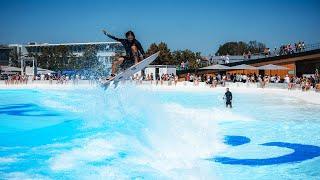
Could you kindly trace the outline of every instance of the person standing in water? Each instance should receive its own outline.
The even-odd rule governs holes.
[[[119,42],[124,46],[126,53],[126,55],[125,56],[121,56],[116,60],[112,63],[112,67],[111,78],[114,77],[116,72],[117,72],[117,68],[119,65],[123,67],[123,69],[125,69],[133,65],[138,63],[139,61],[143,59],[143,57],[145,54],[145,52],[141,44],[138,40],[137,41],[134,34],[132,31],[128,31],[125,35],[126,39],[116,38],[118,37],[113,36],[105,30],[102,30],[104,34],[110,38]]]
[[[229,90],[229,88],[226,88],[226,92],[223,99],[227,100],[226,101],[226,107],[230,106],[231,109],[232,107],[232,94]]]

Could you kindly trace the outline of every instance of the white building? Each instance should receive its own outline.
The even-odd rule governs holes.
[[[141,74],[148,75],[153,75],[153,79],[156,79],[157,76],[160,77],[164,74],[172,74],[176,75],[176,67],[173,65],[150,65],[141,72],[136,73],[135,75],[137,75],[141,76]]]

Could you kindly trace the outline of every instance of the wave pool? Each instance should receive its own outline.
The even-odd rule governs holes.
[[[104,91],[98,88],[70,88],[58,90],[41,89],[33,90],[28,89],[0,90],[0,179],[239,179],[316,179],[320,177],[320,105],[309,103],[284,94],[258,90],[254,92],[233,92],[234,100],[234,109],[225,109],[223,98],[224,89],[200,92],[166,91],[139,88],[132,86],[122,86],[115,90]]]

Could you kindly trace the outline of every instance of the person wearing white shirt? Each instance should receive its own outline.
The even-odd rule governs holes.
[[[289,82],[290,84],[290,78],[287,74],[284,79],[284,82],[288,84]]]

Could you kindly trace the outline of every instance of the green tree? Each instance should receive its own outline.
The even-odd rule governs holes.
[[[29,51],[28,56],[33,57],[37,60],[37,66],[41,68],[49,69],[49,65],[48,61],[49,57],[49,51],[47,47],[43,47],[42,49],[42,53],[30,53],[31,51],[30,49],[26,49]]]
[[[173,52],[172,55],[174,60],[174,64],[176,65],[180,65],[182,61],[183,62],[188,62],[190,68],[195,69],[198,67],[197,59],[201,59],[201,53],[199,52],[192,52],[191,50],[185,49],[187,50],[178,50]]]
[[[249,51],[254,54],[258,53],[262,53],[263,51],[266,47],[263,43],[255,41],[249,41],[248,43],[242,42],[244,41],[240,41],[238,42],[228,42],[220,46],[215,55],[243,55],[243,53],[247,53]]]
[[[182,51],[182,60],[183,58],[184,62],[188,62],[189,64],[189,68],[193,69],[197,69],[199,66],[199,64],[197,62],[198,59],[201,59],[201,55],[200,52],[193,52],[190,50],[187,49]]]
[[[146,53],[147,56],[149,56],[159,51],[158,45],[156,43],[152,43],[148,49]]]
[[[177,50],[172,52],[173,64],[176,65],[182,64],[181,63],[181,62],[187,60],[185,59],[184,58],[182,54],[182,51],[181,50]]]
[[[34,57],[37,59],[37,66],[39,67],[48,69],[56,71],[61,70],[68,69],[72,69],[76,68],[76,59],[75,55],[72,54],[67,46],[61,45],[59,46],[40,47],[41,49],[41,53],[29,53],[29,56]]]
[[[9,66],[18,67],[20,65],[18,59],[19,61],[19,57],[20,55],[15,49],[11,49],[11,50],[9,54]]]
[[[69,52],[69,48],[67,46],[61,45],[54,48],[54,56],[53,61],[54,59],[54,65],[56,70],[61,70],[65,69],[68,65],[70,55],[71,57],[71,52]]]
[[[262,53],[266,47],[267,46],[263,43],[255,41],[249,41],[247,48],[252,53],[256,54],[257,53]]]
[[[146,53],[147,55],[151,55],[159,51],[160,51],[159,57],[158,57],[156,61],[153,62],[153,64],[162,65],[167,65],[172,64],[172,57],[171,52],[166,43],[162,42],[158,44],[158,45],[154,43],[150,45],[150,46]]]
[[[166,43],[162,42],[157,45],[156,43],[152,43],[148,49],[146,55],[151,55],[159,51],[160,51],[160,54],[158,58],[153,64],[162,65],[180,65],[182,61],[183,62],[187,62],[189,63],[189,67],[194,69],[198,68],[199,64],[197,63],[197,59],[201,59],[201,53],[199,52],[191,52],[193,51],[187,49],[185,50],[178,50],[171,52]]]
[[[83,54],[81,58],[80,57],[81,61],[81,67],[84,68],[89,69],[93,69],[97,68],[98,64],[99,66],[99,61],[97,55],[97,48],[96,50],[95,46],[87,46],[85,49]]]

